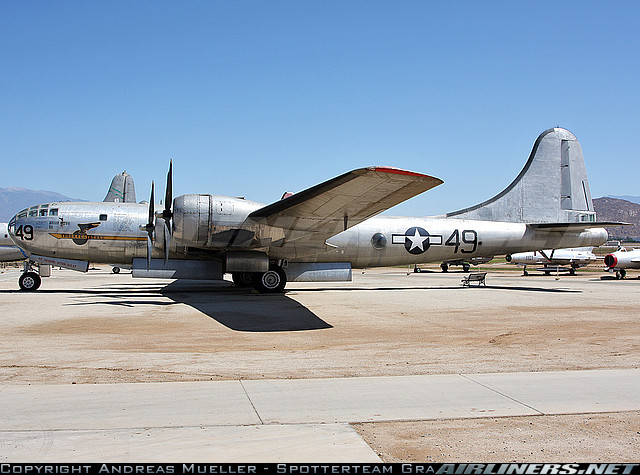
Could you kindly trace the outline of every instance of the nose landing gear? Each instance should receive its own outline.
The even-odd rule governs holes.
[[[41,284],[41,278],[38,272],[34,271],[32,266],[30,262],[27,260],[24,264],[24,268],[23,273],[20,277],[18,282],[21,290],[26,291],[34,291],[38,289]]]

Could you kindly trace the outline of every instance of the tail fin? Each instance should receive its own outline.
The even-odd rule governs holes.
[[[111,185],[103,202],[117,202],[134,203],[136,202],[135,187],[134,182],[131,176],[125,172],[117,175],[113,178]]]
[[[466,219],[531,223],[556,223],[595,222],[596,219],[588,183],[582,150],[577,138],[568,130],[560,128],[553,128],[542,133],[537,139],[527,162],[518,176],[507,188],[494,197],[480,204],[458,211],[447,213],[447,217]]]

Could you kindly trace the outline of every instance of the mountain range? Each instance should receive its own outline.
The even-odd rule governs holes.
[[[639,204],[640,204],[640,196],[631,196],[627,195],[623,196],[616,196],[610,195],[609,198],[612,198],[624,200]]]
[[[80,201],[55,192],[38,190],[33,190],[22,188],[0,188],[0,222],[7,222],[17,213],[23,209],[34,205],[51,202],[60,201]]]
[[[640,240],[640,204],[623,199],[608,197],[594,199],[593,202],[598,221],[610,221],[631,223],[631,226],[627,226],[606,228],[609,232],[611,240],[632,240],[636,241]]]

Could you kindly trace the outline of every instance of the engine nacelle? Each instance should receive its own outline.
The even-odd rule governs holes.
[[[263,206],[247,200],[214,195],[198,194],[181,195],[173,200],[173,236],[180,245],[213,249],[222,249],[230,247],[251,247],[256,234],[255,230],[248,226],[242,226],[248,214]]]

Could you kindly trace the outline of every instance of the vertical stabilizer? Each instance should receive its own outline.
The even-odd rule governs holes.
[[[135,187],[134,182],[131,176],[125,172],[116,175],[113,179],[107,195],[103,201],[106,202],[113,202],[136,203]]]
[[[568,130],[561,128],[553,128],[542,133],[537,139],[527,162],[517,178],[504,190],[493,198],[474,206],[446,214],[451,218],[530,223],[554,223],[595,222],[595,216],[581,147],[576,137]]]

